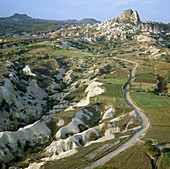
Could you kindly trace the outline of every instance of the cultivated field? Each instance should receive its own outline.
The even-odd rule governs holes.
[[[102,86],[105,88],[106,92],[105,92],[99,96],[98,96],[91,98],[91,103],[109,103],[113,104],[114,107],[126,108],[130,108],[125,99],[124,98],[124,94],[123,87],[126,82],[127,82],[127,78],[112,78],[108,77],[110,78],[102,79],[100,80],[105,82],[106,83]]]
[[[144,138],[145,140],[147,139],[151,139],[157,142],[164,142],[162,143],[169,142],[170,140],[170,100],[166,98],[163,98],[159,96],[155,95],[151,95],[142,93],[134,92],[130,92],[130,94],[132,98],[138,106],[142,108],[142,109],[149,119],[151,123],[151,125],[149,129]]]
[[[170,100],[165,98],[160,97],[160,96],[149,94],[142,93],[138,92],[130,92],[130,94],[132,98],[139,107],[144,108],[161,108],[170,107]]]
[[[139,73],[135,75],[135,78],[138,79],[150,79],[155,80],[156,78],[156,76],[150,73]]]

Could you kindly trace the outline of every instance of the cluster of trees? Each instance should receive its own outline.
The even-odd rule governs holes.
[[[155,146],[151,144],[153,144],[152,140],[146,140],[144,144],[146,146],[147,146],[149,151],[152,152],[157,152],[158,150],[159,149]]]
[[[33,123],[34,119],[33,115],[31,114],[33,113],[29,113],[29,116],[24,119],[21,118],[21,114],[18,119],[17,115],[16,117],[15,114],[10,116],[9,118],[8,116],[7,123],[7,131],[13,130],[15,131],[19,129],[21,127],[25,126],[25,125]],[[37,114],[38,114],[37,110],[36,113]]]

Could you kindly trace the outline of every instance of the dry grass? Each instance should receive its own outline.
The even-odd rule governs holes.
[[[146,115],[147,115],[150,120],[152,125],[165,126],[169,126],[170,128],[170,108],[168,107],[163,108],[165,107],[161,108],[152,108],[146,109],[144,110]]]
[[[79,168],[79,169],[83,168],[97,159],[101,157],[103,153],[109,151],[115,147],[114,143],[115,139],[114,140],[110,140],[105,142],[100,143],[96,143],[91,145],[87,147],[81,147],[77,149],[78,151],[79,152],[68,157],[54,161],[48,162],[45,164],[44,169],[72,169]]]
[[[104,166],[96,167],[95,169],[115,169],[119,168],[124,169],[152,169],[152,164],[151,160],[146,153],[143,146],[133,146],[120,153],[115,157],[114,157],[103,165]]]
[[[169,144],[170,140],[170,126],[151,126],[147,132],[143,139],[146,140],[150,139],[156,142],[161,143],[166,143],[168,142]]]
[[[106,74],[106,78],[128,78],[129,72],[127,70],[123,69],[122,68],[120,65],[120,69],[118,65],[120,64],[117,65],[116,63],[116,67],[118,67],[118,69],[112,73],[107,75]]]
[[[170,63],[160,62],[162,63],[158,63],[155,67],[155,74],[159,74],[161,76],[165,77],[168,71],[170,71]]]

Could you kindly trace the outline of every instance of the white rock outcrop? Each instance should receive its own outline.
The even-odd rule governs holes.
[[[79,101],[76,106],[78,107],[87,106],[90,102],[90,98],[96,96],[96,95],[100,95],[100,94],[104,93],[104,89],[103,89],[100,87],[98,87],[104,84],[99,82],[93,81],[92,81],[88,87],[87,87],[85,91],[87,94],[87,96],[81,100],[80,99],[80,103]]]
[[[0,86],[0,106],[3,100],[10,105],[10,104],[14,103],[16,106],[21,104],[17,101],[16,95],[16,91],[15,91],[11,82],[10,79],[6,78],[4,80],[5,83],[4,86]]]
[[[64,119],[59,119],[58,124],[57,122],[57,126],[63,126],[65,122]]]
[[[46,123],[46,121],[41,121],[43,122],[37,122],[31,125],[29,125],[25,127],[13,132],[9,131],[5,132],[0,132],[0,162],[8,163],[14,159],[16,155],[18,156],[19,151],[24,151],[24,147],[29,141],[29,144],[33,146],[36,145],[40,140],[40,144],[46,141],[50,137],[51,131],[47,126]]]
[[[112,109],[114,108],[111,108],[107,110],[104,114],[102,118],[103,120],[106,119],[114,117],[114,111],[116,111]]]
[[[94,113],[92,113],[86,109],[83,109],[76,113],[75,117],[73,118],[71,123],[70,123],[66,126],[65,126],[60,129],[59,130],[56,134],[56,138],[59,139],[63,139],[67,137],[71,134],[71,135],[74,134],[79,133],[80,131],[79,126],[80,124],[85,125],[84,120],[83,122],[82,117],[88,119],[90,119],[93,114]]]
[[[28,65],[27,65],[23,68],[23,72],[27,75],[32,76],[36,76],[36,74],[32,73],[31,69],[32,71],[32,68]]]
[[[96,134],[96,137],[99,137],[99,127],[93,127],[95,128],[91,128],[81,133],[78,133],[74,135],[69,137],[66,139],[61,139],[57,141],[52,142],[52,144],[46,148],[46,151],[49,153],[53,153],[58,154],[62,153],[66,151],[68,151],[77,147],[79,147],[84,146],[87,142],[87,140],[89,136],[91,133]]]
[[[68,70],[70,71],[67,71],[63,79],[63,82],[68,84],[72,82],[73,78],[72,77],[74,73],[72,70]]]

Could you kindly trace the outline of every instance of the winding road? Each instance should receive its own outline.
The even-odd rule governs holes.
[[[138,63],[124,59],[120,59],[116,58],[115,59],[126,61],[135,64],[134,68],[133,69],[130,73],[130,77],[128,82],[125,84],[124,89],[125,94],[125,98],[127,102],[138,115],[141,120],[142,125],[142,129],[134,135],[126,142],[116,149],[93,163],[93,164],[85,168],[86,169],[92,169],[97,166],[102,165],[109,160],[121,152],[133,145],[137,142],[138,142],[138,138],[143,134],[144,134],[146,130],[147,130],[149,126],[149,122],[147,118],[133,103],[129,96],[129,92],[128,92],[127,88],[129,84],[132,80],[134,77],[137,66],[138,68]]]

